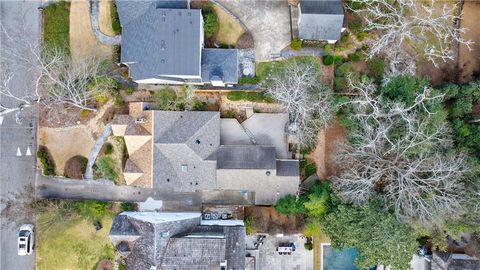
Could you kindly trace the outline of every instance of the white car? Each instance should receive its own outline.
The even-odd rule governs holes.
[[[30,224],[25,224],[20,227],[20,229],[18,235],[18,255],[22,256],[31,254],[34,248],[34,225]]]

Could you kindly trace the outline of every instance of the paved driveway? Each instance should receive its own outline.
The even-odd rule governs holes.
[[[272,57],[279,57],[281,50],[290,43],[290,23],[288,6],[286,0],[216,0],[240,19],[247,27],[254,37],[256,61],[267,61],[272,59]]]

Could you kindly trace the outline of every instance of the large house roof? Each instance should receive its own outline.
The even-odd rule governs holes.
[[[130,0],[118,0],[116,3],[122,28],[122,39],[121,62],[129,64],[130,75],[133,80],[138,80],[172,76],[201,76],[200,70],[202,31],[202,19],[200,10],[184,9],[171,9],[157,8],[157,1],[145,0],[140,1]]]
[[[114,219],[110,233],[110,237],[116,247],[129,243],[130,252],[126,258],[127,269],[150,270],[153,266],[158,269],[220,269],[220,262],[227,260],[227,269],[243,269],[245,262],[245,226],[200,226],[200,213],[139,212],[123,212]],[[128,237],[133,234],[139,237],[134,239]]]
[[[341,30],[343,26],[344,12],[341,0],[309,0],[300,2],[300,11],[299,36],[301,39],[312,40],[339,40],[341,35]]]
[[[205,159],[217,151],[220,141],[219,129],[220,117],[219,112],[194,112],[154,111],[154,118],[153,180],[154,187],[160,187],[177,191],[190,191],[210,189],[215,189],[215,177],[216,165],[215,161]]]

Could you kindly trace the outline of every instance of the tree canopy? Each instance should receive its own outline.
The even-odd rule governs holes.
[[[340,205],[336,211],[325,216],[320,223],[323,231],[328,235],[334,248],[343,248],[354,247],[360,253],[355,262],[359,269],[368,269],[378,264],[389,265],[394,269],[409,269],[411,259],[417,248],[416,240],[412,230],[405,225],[398,222],[394,215],[385,212],[378,208],[369,206],[355,207],[344,205]]]

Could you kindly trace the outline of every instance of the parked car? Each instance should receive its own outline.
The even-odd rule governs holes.
[[[20,227],[20,229],[18,235],[18,244],[17,249],[18,255],[22,256],[32,254],[32,252],[34,248],[34,225],[30,224],[25,224]]]

